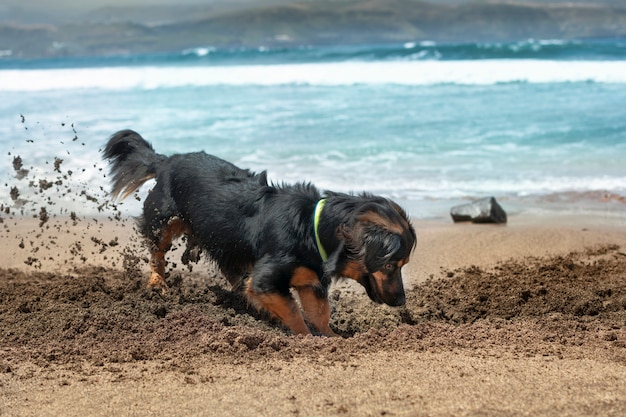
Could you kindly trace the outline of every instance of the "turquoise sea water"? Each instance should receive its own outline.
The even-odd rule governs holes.
[[[254,170],[268,169],[270,179],[278,182],[311,181],[325,190],[374,192],[400,200],[416,218],[446,216],[445,207],[471,198],[491,195],[512,204],[532,196],[583,195],[600,191],[626,197],[626,41],[529,41],[517,43],[440,45],[430,42],[385,45],[246,50],[203,47],[167,54],[144,56],[26,60],[0,58],[0,97],[1,199],[11,205],[9,191],[15,180],[11,159],[18,154],[34,176],[49,172],[56,156],[67,170],[72,167],[72,179],[91,189],[108,188],[99,152],[109,135],[120,129],[133,128],[151,141],[158,152],[167,154],[203,150]],[[129,213],[138,214],[137,206],[127,203]]]

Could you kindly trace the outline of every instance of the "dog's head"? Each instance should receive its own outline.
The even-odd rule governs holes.
[[[405,296],[401,272],[402,267],[408,263],[410,255],[416,243],[416,234],[405,212],[394,202],[380,198],[368,202],[358,209],[354,223],[350,226],[344,226],[341,231],[345,244],[344,251],[345,257],[338,269],[338,275],[352,278],[364,286],[370,298],[377,303],[384,303],[391,306],[405,305]]]

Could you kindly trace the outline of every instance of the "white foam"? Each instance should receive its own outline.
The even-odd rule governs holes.
[[[491,169],[487,166],[475,166],[486,162],[468,161],[465,167],[458,163],[449,168],[442,165],[423,165],[414,161],[402,159],[391,153],[385,153],[353,161],[340,152],[335,152],[333,158],[326,154],[317,161],[307,160],[303,158],[277,159],[261,151],[235,162],[255,170],[267,169],[271,179],[282,182],[310,181],[323,189],[345,192],[356,191],[367,191],[407,200],[450,199],[481,195],[490,195],[520,197],[530,195],[539,195],[562,192],[582,192],[604,190],[626,195],[626,177],[619,175],[548,173],[544,175],[527,170],[522,173],[508,175],[499,168]]]
[[[214,47],[198,47],[196,48],[192,48],[183,50],[182,53],[183,56],[192,55],[202,57],[206,56],[217,51],[218,50]]]
[[[407,85],[457,84],[474,85],[485,85],[516,82],[537,83],[575,82],[626,83],[626,61],[558,61],[536,60],[496,60],[446,61],[415,61],[355,62],[264,65],[210,66],[156,66],[15,70],[0,70],[0,91],[39,91],[65,89],[94,89],[111,90],[171,88],[189,86],[236,85],[288,85],[293,84],[339,86],[363,84],[378,85],[390,84]]]

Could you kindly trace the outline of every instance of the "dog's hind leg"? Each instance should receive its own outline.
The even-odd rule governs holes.
[[[154,244],[151,256],[150,266],[152,271],[147,287],[156,289],[161,288],[164,294],[168,287],[165,281],[165,268],[166,264],[165,255],[167,251],[171,248],[173,240],[182,235],[190,232],[189,225],[177,217],[172,217],[163,225],[158,229],[159,233],[155,234],[153,241]]]
[[[186,248],[181,258],[182,263],[188,267],[189,271],[192,271],[192,265],[189,263],[198,263],[200,260],[202,251],[200,245],[192,235],[188,233],[187,238],[187,243]]]
[[[147,286],[148,288],[155,289],[161,288],[162,292],[165,293],[168,288],[164,278],[166,261],[165,260],[165,251],[155,250],[152,254],[150,261],[151,273]]]

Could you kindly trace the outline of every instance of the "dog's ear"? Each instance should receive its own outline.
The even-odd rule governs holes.
[[[324,264],[323,279],[324,283],[330,283],[333,277],[339,276],[347,260],[347,258],[344,250],[345,248],[345,240],[341,240],[336,250],[332,252],[327,260]]]
[[[346,277],[358,280],[365,271],[363,263],[363,248],[360,236],[362,227],[351,227],[348,223],[343,223],[334,230],[334,236],[336,240],[336,246],[330,251],[328,259],[324,262],[323,269],[323,283],[330,284],[333,277]]]
[[[363,236],[363,244],[364,262],[366,267],[371,273],[382,269],[384,265],[390,262],[391,258],[399,252],[402,246],[402,241],[399,235],[390,232],[374,226],[370,226],[365,228]]]
[[[414,229],[406,212],[396,203],[390,200],[386,200],[387,204],[376,205],[365,210],[357,217],[357,221],[363,223],[365,230],[371,231],[372,227],[377,228],[381,234],[371,233],[367,233],[371,240],[372,237],[380,238],[388,235],[389,232],[400,237],[398,244],[408,252],[403,256],[408,256],[411,250],[415,247],[416,239],[416,234]],[[392,242],[387,242],[383,244],[389,246]],[[373,243],[379,244],[377,241]]]
[[[345,252],[347,258],[354,260],[358,259],[362,257],[362,245],[361,238],[362,228],[357,225],[351,227],[346,224],[341,224],[336,230],[336,237],[341,243],[341,252]]]
[[[409,217],[407,213],[400,205],[395,202],[390,200],[390,203],[392,206],[403,219],[408,223],[410,223]]]

